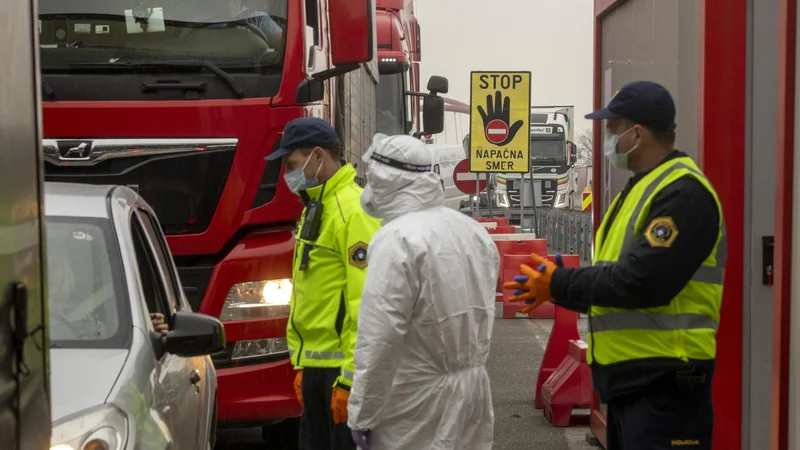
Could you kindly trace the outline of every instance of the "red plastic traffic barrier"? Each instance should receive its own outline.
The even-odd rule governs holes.
[[[522,264],[532,265],[530,254],[515,255],[508,254],[504,255],[502,264],[503,270],[501,277],[504,284],[511,281],[520,274],[519,267]],[[503,319],[513,319],[527,305],[523,302],[512,303],[508,301],[513,294],[513,290],[503,288]],[[527,313],[530,319],[538,318],[553,319],[555,307],[552,303],[546,302],[535,309]]]
[[[494,226],[489,227],[492,228],[499,226],[509,226],[509,217],[495,217],[493,218],[474,218],[477,222],[482,223],[489,225],[493,224]]]
[[[543,407],[542,396],[542,387],[545,382],[555,371],[561,362],[567,357],[569,349],[569,340],[580,340],[577,322],[580,314],[560,307],[555,307],[555,314],[554,321],[545,352],[539,371],[536,388],[535,405],[539,410]],[[561,255],[565,267],[570,268],[580,267],[580,255]],[[547,257],[552,261],[556,258],[553,254]]]
[[[540,255],[547,255],[547,239],[536,239],[533,234],[521,234],[517,235],[505,234],[493,234],[492,238],[497,246],[500,258],[500,263],[498,280],[496,291],[500,297],[498,301],[502,301],[502,292],[504,264],[503,263],[504,255],[509,254],[513,254],[518,255],[536,253]],[[518,265],[514,268],[518,271]]]
[[[590,432],[596,443],[605,448],[607,448],[607,436],[606,405],[601,403],[598,395],[594,392],[592,403],[590,417]]]
[[[515,233],[516,229],[512,226],[499,226],[499,225],[493,228],[486,228],[490,235],[491,234],[511,234]]]
[[[586,360],[586,351],[588,347],[584,341],[578,340],[571,340],[567,357],[563,360],[556,370],[547,380],[542,388],[544,415],[552,425],[562,427],[569,426],[573,420],[573,408],[591,408],[593,391],[591,381],[591,372]],[[580,418],[589,419],[585,415]]]

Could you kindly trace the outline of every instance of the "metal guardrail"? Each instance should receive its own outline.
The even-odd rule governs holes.
[[[582,263],[591,263],[593,242],[593,226],[591,213],[582,211],[546,208],[537,208],[538,228],[537,236],[548,240],[548,245],[556,251],[565,254],[578,254],[581,258]]]

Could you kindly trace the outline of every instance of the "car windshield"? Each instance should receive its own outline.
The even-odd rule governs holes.
[[[108,219],[48,217],[46,223],[46,243],[50,338],[51,345],[56,348],[123,348],[128,341],[130,311],[122,277],[123,271],[112,228]]]
[[[286,26],[286,0],[165,0],[155,3],[141,4],[137,1],[107,0],[39,0],[39,37],[42,69],[50,72],[94,65],[100,69],[109,64],[139,62],[203,60],[229,71],[261,72],[268,67],[280,66],[284,47],[284,30]]]
[[[400,135],[405,134],[404,105],[403,73],[380,75],[377,93],[377,131],[389,135]]]
[[[531,159],[534,163],[538,160],[550,160],[554,163],[561,164],[566,164],[566,146],[563,139],[557,140],[531,140]]]

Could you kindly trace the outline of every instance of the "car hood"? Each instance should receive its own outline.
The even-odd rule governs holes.
[[[119,375],[130,351],[126,349],[51,349],[50,358],[51,372],[52,418],[54,422],[68,415],[105,402]]]

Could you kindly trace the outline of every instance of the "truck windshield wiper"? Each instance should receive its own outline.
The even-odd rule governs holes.
[[[234,77],[217,66],[205,60],[185,60],[163,61],[142,60],[140,61],[135,60],[133,61],[128,61],[92,63],[80,63],[70,64],[71,67],[92,67],[109,68],[132,67],[174,67],[179,68],[184,67],[205,69],[217,76],[228,84],[238,98],[244,98],[244,90],[237,82]]]

